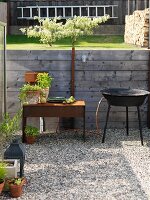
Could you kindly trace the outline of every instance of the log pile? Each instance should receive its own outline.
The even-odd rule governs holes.
[[[146,10],[140,10],[134,11],[133,15],[130,15],[126,16],[125,21],[125,33],[124,37],[125,43],[138,45],[139,46],[144,47],[148,47],[149,45],[149,9],[144,9]]]

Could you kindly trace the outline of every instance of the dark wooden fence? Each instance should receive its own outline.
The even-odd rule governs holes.
[[[8,0],[9,16],[9,25],[12,26],[24,26],[33,24],[33,20],[17,19],[17,18],[20,14],[18,9],[17,8],[17,7],[22,6],[37,6],[35,5],[44,6],[67,6],[88,5],[118,5],[118,8],[117,13],[118,17],[119,18],[110,20],[105,24],[113,24],[120,25],[124,24],[125,19],[125,15],[127,15],[129,10],[130,14],[132,14],[135,9],[143,9],[146,7],[148,7],[148,0],[130,0],[130,6],[128,10],[128,0],[99,0],[95,1],[91,0],[82,0],[84,1],[76,0],[77,1],[71,0],[72,1],[64,0],[50,0],[44,1],[46,0],[40,1],[30,0],[26,1],[10,0],[9,2]]]
[[[134,88],[144,89],[148,90],[149,52],[149,50],[89,50],[85,51],[76,51],[75,74],[75,97],[78,99],[84,99],[86,102],[86,127],[90,129],[96,129],[95,114],[97,105],[102,96],[100,91],[105,88],[115,87]],[[8,88],[7,93],[8,107],[8,111],[12,113],[16,112],[16,111],[19,106],[19,102],[17,98],[18,92],[24,81],[24,73],[27,71],[48,71],[54,78],[54,79],[50,93],[51,96],[63,96],[70,97],[71,65],[71,51],[60,50],[56,51],[52,50],[48,51],[36,51],[8,51],[7,58],[8,58],[7,65],[7,72]],[[121,107],[113,107],[110,114],[109,127],[117,128],[121,128],[125,127],[125,109]],[[129,110],[129,127],[138,127],[137,113],[136,108],[132,107]],[[100,108],[100,118],[99,122],[101,127],[103,127],[105,121],[107,106],[107,102],[104,100]],[[147,125],[147,102],[141,107],[142,123],[143,127]],[[82,63],[82,56],[87,55],[87,61]],[[79,128],[82,124],[80,120],[77,120],[77,125]]]

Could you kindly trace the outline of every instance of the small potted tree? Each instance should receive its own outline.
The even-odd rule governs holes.
[[[23,190],[23,186],[25,183],[25,179],[24,178],[20,178],[16,177],[18,178],[13,178],[9,180],[9,184],[10,192],[11,197],[16,198],[20,197],[22,194]]]
[[[24,104],[35,104],[39,103],[40,94],[41,90],[41,87],[35,84],[36,85],[25,84],[20,88],[20,92],[19,97],[20,101]]]
[[[5,113],[3,116],[2,122],[0,124],[0,156],[3,157],[4,152],[4,148],[6,141],[11,141],[12,138],[14,133],[20,129],[20,124],[22,113],[22,109],[19,109],[17,113],[12,117],[11,117],[9,113]],[[17,160],[18,159],[0,159],[0,171],[3,171],[5,167],[6,171],[6,177],[13,177],[17,176],[18,169]]]
[[[6,165],[7,167],[6,163],[2,162],[0,162],[0,195],[2,191],[5,183],[6,173]]]
[[[44,73],[39,73],[38,72],[36,81],[38,86],[41,87],[40,102],[42,103],[46,103],[47,97],[48,99],[49,91],[50,86],[51,88],[53,78],[48,74],[50,73],[42,72]]]
[[[27,125],[25,129],[26,138],[26,142],[27,144],[31,144],[35,143],[36,139],[36,138],[39,134],[39,129],[35,127],[28,125]]]

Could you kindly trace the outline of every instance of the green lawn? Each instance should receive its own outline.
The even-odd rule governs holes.
[[[88,36],[80,37],[77,43],[76,44],[76,49],[84,50],[91,49],[139,49],[141,48],[137,47],[134,45],[125,44],[124,41],[124,37],[122,36],[112,36],[108,35],[102,36],[95,35],[93,36]],[[39,43],[39,40],[36,38],[27,38],[27,36],[23,35],[8,35],[7,38],[7,49],[9,50],[13,49],[20,50],[50,50],[63,49],[67,49],[65,50],[71,49],[71,40],[68,38],[63,39],[56,42],[52,47]]]

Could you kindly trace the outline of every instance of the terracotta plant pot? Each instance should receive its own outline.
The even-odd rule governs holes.
[[[32,136],[26,136],[26,143],[29,144],[34,144],[36,140],[36,137]]]
[[[17,198],[21,196],[23,191],[23,184],[18,185],[10,184],[10,191],[11,197]]]
[[[29,72],[31,71],[25,73],[25,82],[30,83],[35,83],[36,81],[38,72]]]
[[[26,185],[27,184],[27,180],[24,176],[24,178],[22,178],[22,185]]]
[[[36,81],[38,73],[44,73],[45,71],[39,71],[35,72],[31,71],[27,71],[26,73],[25,71],[25,82],[33,84],[34,83],[36,83]],[[48,72],[46,72],[46,73],[47,73]]]
[[[1,182],[3,183],[0,183],[0,195],[2,193],[4,186],[5,182]]]

